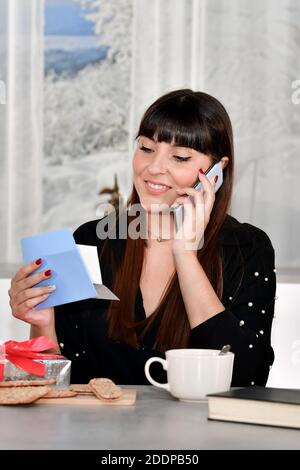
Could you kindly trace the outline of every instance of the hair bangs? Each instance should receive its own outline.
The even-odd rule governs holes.
[[[169,102],[167,101],[157,108],[152,109],[150,107],[143,117],[136,138],[142,135],[159,142],[163,142],[182,147],[188,147],[205,154],[212,155],[211,137],[208,126],[203,115],[200,114],[191,103],[184,101]]]

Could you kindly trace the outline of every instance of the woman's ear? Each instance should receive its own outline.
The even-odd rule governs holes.
[[[225,156],[224,157],[223,156],[221,160],[220,160],[222,164],[222,168],[224,169],[227,165],[229,161],[229,158]]]

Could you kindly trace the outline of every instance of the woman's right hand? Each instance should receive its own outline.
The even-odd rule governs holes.
[[[34,307],[47,298],[55,290],[55,286],[33,287],[43,280],[51,278],[51,270],[48,270],[35,273],[33,272],[40,267],[42,263],[42,259],[39,259],[21,267],[12,279],[11,283],[11,287],[8,292],[10,299],[10,304],[13,316],[36,327],[47,327],[54,323],[54,307],[40,310],[34,310]]]

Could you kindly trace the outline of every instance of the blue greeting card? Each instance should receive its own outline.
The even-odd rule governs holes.
[[[42,257],[42,264],[35,272],[51,269],[52,273],[51,277],[39,283],[35,287],[50,285],[56,285],[56,290],[46,299],[34,308],[38,310],[85,299],[98,296],[95,286],[91,279],[83,259],[78,249],[70,229],[65,229],[57,231],[44,233],[39,235],[27,237],[21,240],[21,245],[24,264],[31,262]]]

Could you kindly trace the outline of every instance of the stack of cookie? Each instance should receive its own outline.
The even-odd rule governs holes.
[[[89,384],[71,385],[69,389],[79,394],[91,395],[95,395],[98,399],[108,401],[115,400],[121,398],[122,394],[122,390],[120,386],[115,385],[113,381],[109,379],[105,378],[95,378],[90,380]]]
[[[28,404],[36,402],[41,398],[61,398],[72,397],[84,394],[93,394],[100,400],[108,402],[118,399],[122,396],[122,389],[116,385],[110,379],[100,378],[95,378],[90,381],[89,384],[75,385],[71,386],[67,389],[63,389],[50,386],[55,384],[55,379],[26,381],[6,381],[0,383],[0,405],[5,405]]]

